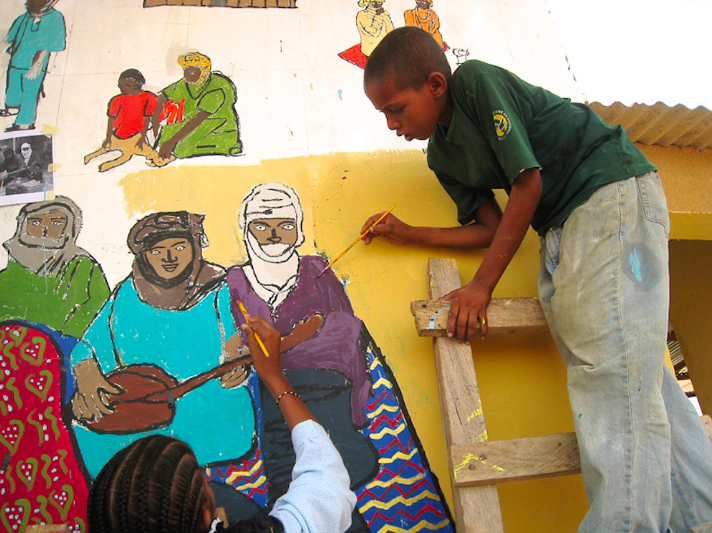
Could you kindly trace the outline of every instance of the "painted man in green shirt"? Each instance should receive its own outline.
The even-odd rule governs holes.
[[[202,54],[196,52],[179,56],[178,63],[184,68],[184,78],[166,87],[159,95],[153,121],[154,134],[158,134],[159,121],[166,119],[166,123],[157,139],[158,157],[146,162],[151,166],[162,166],[178,158],[187,158],[205,155],[239,155],[242,151],[242,144],[239,137],[239,122],[234,106],[237,98],[235,87],[230,79],[218,72],[212,71],[210,59]]]

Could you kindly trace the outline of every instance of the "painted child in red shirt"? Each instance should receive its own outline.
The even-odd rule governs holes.
[[[146,80],[138,69],[129,69],[121,73],[118,83],[121,93],[110,100],[108,107],[108,120],[106,137],[100,149],[88,155],[84,159],[85,164],[98,156],[110,151],[118,150],[122,153],[118,158],[102,163],[99,167],[100,173],[127,162],[133,155],[141,155],[152,160],[156,156],[156,152],[149,145],[146,140],[146,135],[150,122],[150,118],[155,110],[157,101],[156,95],[151,92],[142,90]]]

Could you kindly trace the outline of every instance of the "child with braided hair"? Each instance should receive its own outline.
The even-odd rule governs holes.
[[[182,441],[162,435],[153,435],[139,440],[119,452],[105,465],[91,487],[88,504],[88,526],[92,533],[123,533],[129,531],[141,531],[145,533],[207,533],[284,532],[289,533],[344,532],[350,525],[352,511],[357,498],[349,488],[349,477],[342,460],[326,433],[292,388],[281,369],[280,356],[280,334],[266,321],[248,316],[245,331],[256,371],[275,399],[291,431],[297,459],[293,472],[293,479],[288,492],[277,501],[269,515],[241,521],[227,528],[215,515],[215,499],[206,477],[189,446]],[[264,354],[255,337],[257,333],[270,356]]]

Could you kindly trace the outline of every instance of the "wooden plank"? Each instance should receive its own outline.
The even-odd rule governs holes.
[[[483,485],[507,481],[542,478],[576,473],[580,472],[580,459],[575,432],[536,437],[486,442],[452,446],[450,450],[454,466],[455,484],[459,487]]]
[[[531,298],[512,298],[508,299],[492,299],[487,311],[489,335],[498,334],[531,333],[548,331],[548,325],[538,300]],[[416,331],[420,337],[437,337],[446,335],[447,323],[451,302],[444,300],[420,300],[411,302],[411,311],[415,319]]]
[[[576,473],[580,472],[580,458],[575,433],[571,432],[546,436],[498,441],[474,442],[467,444],[451,446],[450,451],[456,486],[461,487],[486,485],[500,482],[549,477]],[[701,419],[708,436],[712,442],[712,418],[704,414]]]
[[[471,350],[468,346],[446,337],[437,337],[433,340],[440,401],[445,436],[448,447],[487,440],[487,436]],[[460,488],[455,482],[452,455],[448,454],[453,494],[456,528],[459,533],[503,533],[503,526],[496,485]],[[451,259],[431,258],[428,263],[429,298],[436,299],[461,286],[456,263]]]

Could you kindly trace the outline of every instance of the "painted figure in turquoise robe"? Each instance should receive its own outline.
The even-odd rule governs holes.
[[[158,156],[146,162],[151,166],[162,166],[171,162],[176,158],[187,158],[206,155],[218,155],[233,156],[242,153],[242,145],[239,134],[239,122],[234,106],[237,99],[235,86],[229,78],[219,72],[211,70],[211,61],[206,55],[195,52],[179,56],[178,62],[184,70],[184,77],[161,91],[154,115],[153,128],[156,135]],[[159,134],[159,125],[162,121],[166,122]]]
[[[110,290],[101,267],[89,253],[75,244],[82,226],[82,212],[70,198],[58,195],[54,200],[37,202],[24,205],[17,216],[17,228],[14,236],[3,244],[8,253],[8,265],[0,274],[0,321],[18,319],[45,325],[65,335],[81,337],[110,295]]]
[[[121,389],[111,383],[110,372],[152,370],[157,366],[182,384],[192,377],[212,369],[221,363],[223,342],[236,332],[231,313],[228,288],[224,285],[224,269],[203,259],[201,249],[208,245],[202,224],[204,216],[183,212],[154,213],[138,221],[130,231],[128,245],[135,258],[131,274],[115,288],[110,298],[70,356],[77,385],[71,405],[76,419],[74,429],[83,460],[90,475],[94,477],[116,452],[137,439],[152,433],[166,434],[188,442],[194,450],[201,465],[229,464],[252,451],[255,434],[255,412],[250,393],[241,379],[226,381],[213,379],[183,395],[169,396],[168,403],[174,406],[174,418],[143,428],[126,428],[111,421],[120,409],[113,403],[121,392],[140,393],[152,383],[141,383],[136,390]],[[146,405],[129,404],[137,420],[146,414]],[[241,370],[244,379],[248,370]],[[101,430],[95,427],[101,421]]]
[[[3,41],[9,44],[7,50],[10,55],[10,61],[7,72],[5,108],[0,110],[0,116],[15,116],[14,124],[5,131],[24,130],[34,128],[38,101],[47,71],[51,53],[64,50],[66,45],[66,27],[62,14],[53,8],[58,0],[26,0],[27,12],[15,19]]]

